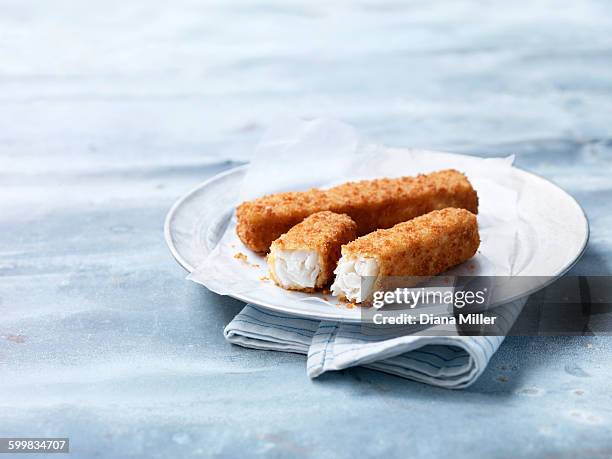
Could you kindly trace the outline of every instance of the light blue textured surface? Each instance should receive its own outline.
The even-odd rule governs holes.
[[[162,232],[164,214],[175,199],[201,181],[247,157],[266,124],[278,116],[328,116],[348,121],[376,140],[392,145],[435,148],[486,155],[517,153],[517,164],[555,181],[574,195],[587,211],[592,230],[589,248],[572,273],[609,274],[612,270],[612,6],[604,1],[560,2],[374,2],[218,2],[28,2],[0,1],[0,376],[0,436],[69,436],[74,457],[376,457],[609,457],[612,453],[612,348],[610,338],[510,338],[503,345],[480,380],[466,391],[447,391],[358,368],[307,380],[303,356],[246,350],[226,344],[221,331],[243,304],[215,295],[188,281],[165,247]]]

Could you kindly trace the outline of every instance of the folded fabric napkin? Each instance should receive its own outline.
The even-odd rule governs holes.
[[[362,366],[421,382],[446,388],[457,389],[468,387],[482,374],[491,358],[503,341],[504,336],[434,336],[421,334],[390,336],[380,336],[364,334],[360,324],[312,320],[281,314],[249,304],[224,329],[225,338],[230,342],[248,348],[307,354],[307,372],[309,377],[314,378],[329,370],[339,370],[355,366]],[[510,329],[527,298],[500,306],[495,310],[506,332]]]

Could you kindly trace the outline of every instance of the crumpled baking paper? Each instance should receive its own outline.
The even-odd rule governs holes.
[[[256,150],[237,196],[236,205],[243,201],[276,192],[306,190],[312,187],[326,188],[348,181],[386,177],[411,176],[443,169],[454,168],[466,174],[479,195],[479,210],[478,219],[481,241],[479,251],[471,260],[452,270],[449,274],[481,276],[514,276],[515,258],[519,220],[517,209],[518,190],[522,187],[512,170],[513,156],[502,158],[483,158],[415,149],[392,148],[366,141],[353,127],[337,121],[317,119],[312,121],[290,120],[277,123],[266,132]],[[208,236],[209,241],[219,241],[209,255],[188,278],[205,286],[217,294],[265,298],[267,303],[284,304],[290,301],[307,301],[325,302],[337,308],[337,301],[328,295],[285,291],[269,281],[265,257],[251,251],[242,244],[235,233],[236,217],[232,214],[231,220],[223,233]]]

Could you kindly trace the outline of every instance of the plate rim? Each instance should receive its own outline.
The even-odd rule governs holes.
[[[184,202],[201,189],[216,181],[221,179],[228,175],[234,174],[240,170],[248,168],[248,163],[227,170],[214,175],[206,180],[200,183],[181,196],[173,204],[168,211],[164,220],[164,239],[173,257],[178,264],[190,274],[195,268],[188,263],[180,254],[174,245],[170,231],[170,225],[176,211]]]
[[[164,239],[173,257],[178,264],[190,274],[195,268],[183,258],[174,245],[171,234],[171,222],[178,208],[188,199],[203,188],[214,182],[236,173],[249,167],[247,163],[216,174],[192,188],[173,203],[166,215],[164,222]],[[546,287],[572,269],[584,254],[590,238],[590,223],[584,209],[573,196],[552,180],[543,177],[535,173],[513,165],[512,167],[520,173],[539,181],[548,182],[569,198],[581,212],[584,225],[584,234],[581,246],[574,259],[561,268],[558,272],[550,275],[550,279],[527,292],[521,294],[520,298],[528,296]],[[315,316],[296,312],[290,313],[274,304],[258,302],[259,306],[289,315],[311,318]],[[340,318],[333,314],[316,313],[316,317],[320,320],[329,319],[348,322],[356,321],[358,319]],[[246,303],[252,302],[240,295],[230,294],[228,296],[235,298]],[[464,156],[460,154],[444,152],[451,155]],[[519,298],[518,296],[510,301],[514,301]]]

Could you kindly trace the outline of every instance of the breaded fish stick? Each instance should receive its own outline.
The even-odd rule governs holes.
[[[290,290],[312,291],[329,285],[333,279],[333,272],[340,257],[341,246],[357,238],[355,222],[348,215],[334,213],[329,211],[322,211],[308,217],[272,243],[271,250],[267,260],[271,277],[277,285]]]
[[[381,228],[387,228],[431,211],[449,207],[464,208],[477,214],[478,204],[478,196],[465,175],[455,170],[444,170],[426,175],[388,179],[380,179],[346,183],[326,190],[314,189],[303,192],[291,192],[268,195],[254,200],[242,203],[237,209],[237,233],[242,242],[254,252],[267,252],[272,242],[306,217],[314,213],[326,210],[350,216],[356,222],[358,235],[363,235]]]
[[[331,289],[334,295],[358,303],[369,300],[374,291],[380,290],[382,279],[391,276],[435,276],[471,258],[477,252],[480,242],[476,215],[465,209],[447,208],[431,212],[407,222],[398,224],[389,229],[382,229],[359,238],[342,247],[342,256],[335,271],[336,277]]]

